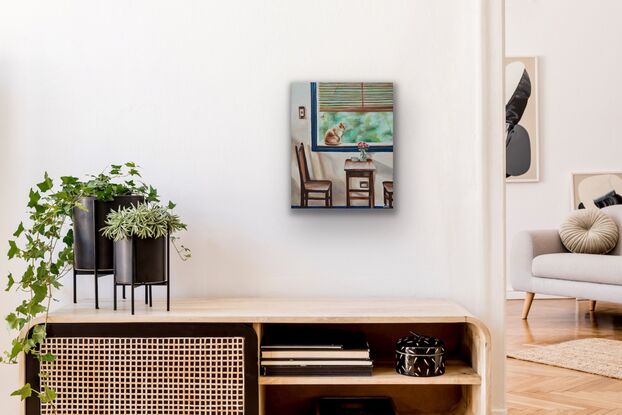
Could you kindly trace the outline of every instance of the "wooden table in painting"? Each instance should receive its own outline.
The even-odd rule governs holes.
[[[352,200],[368,200],[370,209],[374,207],[375,196],[374,185],[374,174],[376,169],[372,160],[362,161],[347,159],[344,166],[344,170],[346,174],[346,203],[349,208]],[[351,178],[367,178],[367,188],[350,188],[350,182]],[[351,193],[366,193],[368,196],[352,196]]]

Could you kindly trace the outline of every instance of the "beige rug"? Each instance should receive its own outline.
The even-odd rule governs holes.
[[[536,346],[516,352],[508,353],[508,357],[570,369],[604,376],[613,378],[622,379],[622,341],[597,338],[588,338],[586,339],[575,340],[547,346]]]

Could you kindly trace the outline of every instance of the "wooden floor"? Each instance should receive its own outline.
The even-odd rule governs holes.
[[[576,371],[511,359],[507,359],[507,405],[509,414],[622,414],[622,381]],[[622,340],[622,305],[598,302],[595,313],[589,312],[589,302],[563,299],[540,300],[536,297],[527,322],[520,319],[522,300],[509,300],[507,306],[507,351],[519,350],[527,345],[544,345],[588,337],[599,337]]]

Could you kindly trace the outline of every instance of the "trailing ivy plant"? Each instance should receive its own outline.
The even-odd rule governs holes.
[[[12,342],[11,347],[0,360],[5,363],[15,363],[20,353],[30,354],[41,362],[53,362],[56,356],[40,353],[40,347],[46,336],[46,328],[50,306],[54,298],[54,291],[60,288],[62,278],[70,271],[73,264],[73,244],[72,213],[74,208],[87,209],[79,202],[82,197],[91,196],[103,201],[111,200],[116,196],[132,194],[143,195],[147,202],[155,202],[159,200],[156,189],[143,183],[140,179],[139,167],[135,163],[129,162],[122,165],[111,165],[99,174],[87,176],[85,181],[73,176],[62,176],[56,183],[46,172],[42,181],[29,191],[27,207],[28,220],[19,223],[9,242],[8,259],[20,263],[23,271],[16,275],[9,273],[7,277],[8,281],[5,291],[24,293],[26,298],[5,318],[10,328],[18,332]],[[22,400],[34,395],[44,403],[50,404],[56,413],[53,403],[57,393],[46,384],[46,373],[40,373],[40,387],[36,390],[28,383],[12,393],[13,396],[19,396]],[[43,323],[29,330],[32,322],[43,315]]]
[[[112,211],[107,215],[106,225],[102,230],[103,235],[116,241],[136,237],[143,239],[150,238],[158,238],[173,234],[179,231],[187,229],[187,225],[181,221],[180,217],[172,212],[176,205],[170,201],[166,207],[155,203],[142,203],[126,207],[119,207],[117,211]],[[177,237],[172,236],[172,242],[178,254],[183,261],[191,257],[191,251],[183,245],[176,245]]]

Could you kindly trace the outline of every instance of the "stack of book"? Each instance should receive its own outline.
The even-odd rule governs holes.
[[[262,340],[261,349],[261,374],[268,376],[371,376],[373,364],[370,355],[369,345],[365,336],[360,333],[353,333],[330,330],[290,330],[275,329],[266,332]]]

